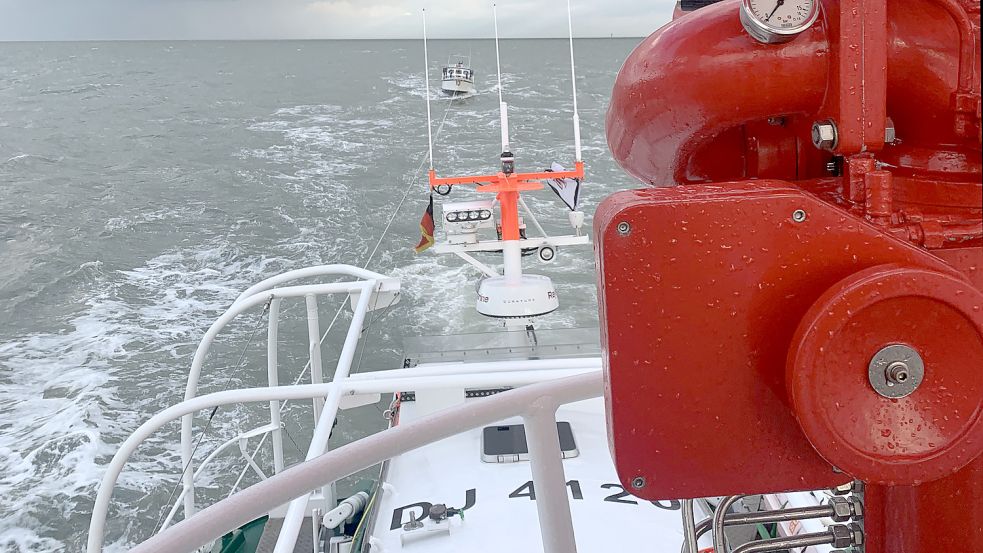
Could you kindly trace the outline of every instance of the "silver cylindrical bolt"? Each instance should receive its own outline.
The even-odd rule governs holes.
[[[910,375],[908,367],[906,363],[899,361],[889,364],[885,371],[886,378],[889,385],[901,384],[907,381]]]
[[[624,236],[629,234],[631,229],[630,225],[627,221],[623,221],[618,223],[617,228],[618,233]]]

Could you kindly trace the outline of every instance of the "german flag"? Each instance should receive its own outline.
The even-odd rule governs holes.
[[[433,211],[433,196],[431,192],[428,206],[420,222],[420,228],[422,236],[420,241],[415,249],[416,253],[420,253],[431,247],[434,243],[434,231],[435,227]]]

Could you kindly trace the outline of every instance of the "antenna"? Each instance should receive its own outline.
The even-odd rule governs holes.
[[[426,11],[424,7],[423,12],[423,38],[425,65],[423,89],[426,100],[427,122],[428,147],[429,157],[429,164],[431,171],[434,169],[433,156],[433,147],[432,132],[431,113],[429,83],[429,66],[427,46],[426,15]]]
[[[580,123],[577,103],[576,80],[573,44],[572,21],[570,0],[567,1],[568,28],[571,65],[573,105],[573,114],[575,149],[575,158],[577,162],[582,161],[581,148]]]
[[[503,153],[511,151],[509,147],[507,106],[504,102],[502,96],[501,64],[500,60],[499,39],[497,20],[497,5],[493,3],[493,11],[495,38],[498,88],[498,92],[500,105],[501,133],[502,149]]]

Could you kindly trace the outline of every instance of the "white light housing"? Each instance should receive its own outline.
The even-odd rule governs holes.
[[[442,205],[444,216],[444,229],[447,235],[447,239],[450,244],[469,244],[478,242],[478,230],[486,228],[491,229],[495,228],[494,214],[492,210],[494,200],[478,200],[480,201],[457,202],[447,202]]]

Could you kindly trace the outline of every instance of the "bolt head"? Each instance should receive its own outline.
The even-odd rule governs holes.
[[[837,132],[835,124],[831,121],[821,121],[813,124],[812,131],[812,141],[815,147],[825,150],[832,150],[837,145]]]
[[[864,514],[862,501],[856,497],[850,497],[850,505],[852,510],[853,518],[858,520],[863,518]]]
[[[851,523],[847,526],[850,532],[851,542],[851,546],[858,546],[863,545],[865,541],[863,529],[861,525],[857,523]]]
[[[623,221],[618,223],[617,228],[618,233],[622,235],[626,235],[630,233],[631,228],[629,222]]]
[[[794,222],[799,223],[803,222],[807,219],[807,214],[803,209],[798,209],[793,212],[791,217]]]
[[[828,529],[831,533],[833,538],[832,546],[836,548],[843,548],[853,546],[853,534],[850,528],[844,525],[836,524],[828,527]]]
[[[836,522],[846,522],[850,520],[852,516],[852,507],[847,498],[839,496],[835,497],[832,497],[830,503],[833,508],[834,512],[831,518]]]
[[[639,476],[634,478],[631,482],[631,486],[635,489],[640,489],[645,487],[646,482],[644,477]]]

